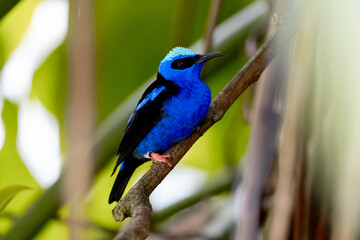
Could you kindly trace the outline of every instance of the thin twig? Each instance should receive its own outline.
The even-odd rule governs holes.
[[[69,47],[69,91],[70,95],[68,101],[68,133],[69,151],[63,187],[63,198],[64,202],[69,202],[70,214],[70,218],[80,222],[84,221],[84,199],[91,185],[91,181],[93,174],[93,169],[94,155],[91,146],[91,141],[93,134],[95,122],[95,69],[93,33],[93,1],[83,0],[78,0],[70,2]],[[69,239],[84,239],[82,228],[75,224],[69,224],[70,234]],[[78,14],[81,9],[81,15]]]
[[[215,98],[211,104],[207,115],[196,131],[193,132],[190,137],[172,146],[166,153],[171,155],[171,162],[174,167],[191,147],[213,124],[222,119],[225,113],[240,95],[253,83],[257,81],[268,63],[267,59],[272,59],[276,53],[275,49],[270,48],[275,38],[271,36],[248,62],[223,89]],[[152,192],[168,174],[172,169],[160,164],[153,164],[151,168],[130,190],[123,199],[121,199],[113,210],[113,216],[116,221],[121,221],[130,216],[134,217],[134,211],[143,205],[146,209],[150,204],[148,197]],[[151,214],[150,215],[138,216],[141,220],[142,226],[138,226],[143,229],[140,231],[149,233],[150,219]],[[118,235],[116,239],[126,239],[133,229],[131,222],[126,229]],[[133,236],[137,239],[142,239],[144,238]]]
[[[207,25],[206,30],[204,41],[204,46],[203,53],[206,53],[210,51],[212,47],[212,39],[213,33],[215,29],[218,19],[220,11],[220,9],[222,1],[220,0],[213,0],[211,6],[210,12]]]

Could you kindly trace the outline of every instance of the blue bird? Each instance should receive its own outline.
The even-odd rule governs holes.
[[[158,70],[157,79],[145,90],[128,122],[124,135],[117,152],[118,159],[112,174],[113,175],[120,164],[120,169],[110,194],[109,199],[109,204],[115,201],[119,201],[131,176],[137,167],[147,161],[151,160],[155,162],[163,162],[172,167],[169,161],[170,155],[161,155],[168,150],[172,144],[181,140],[189,136],[192,132],[201,122],[207,113],[211,100],[211,93],[209,88],[200,78],[200,74],[205,63],[212,58],[226,55],[218,52],[203,54],[197,54],[188,48],[176,47],[170,51],[167,55],[161,62]]]

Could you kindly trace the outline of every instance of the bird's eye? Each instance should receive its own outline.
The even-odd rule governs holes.
[[[173,69],[177,69],[181,70],[191,67],[194,63],[195,59],[194,61],[193,57],[187,57],[189,58],[184,58],[178,59],[172,62],[171,66]]]
[[[179,69],[183,68],[184,64],[185,63],[181,60],[179,60],[179,62],[178,60],[176,64]]]

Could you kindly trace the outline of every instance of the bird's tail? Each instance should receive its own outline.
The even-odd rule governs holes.
[[[137,166],[123,162],[121,163],[120,169],[112,189],[109,198],[109,204],[110,204],[115,201],[119,201],[123,193],[130,178],[135,170]]]

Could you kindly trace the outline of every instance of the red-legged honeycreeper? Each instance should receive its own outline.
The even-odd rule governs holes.
[[[158,71],[157,78],[144,92],[128,122],[124,135],[117,152],[118,159],[112,175],[120,164],[120,170],[114,184],[109,197],[109,204],[115,201],[119,201],[131,176],[136,168],[145,162],[151,160],[166,163],[169,167],[173,166],[168,162],[170,155],[161,155],[169,149],[172,144],[181,140],[189,136],[192,132],[201,122],[208,111],[211,100],[211,93],[209,88],[200,78],[200,74],[205,63],[212,58],[226,55],[218,52],[203,54],[197,54],[188,48],[176,47],[169,52],[165,58],[161,61]]]

